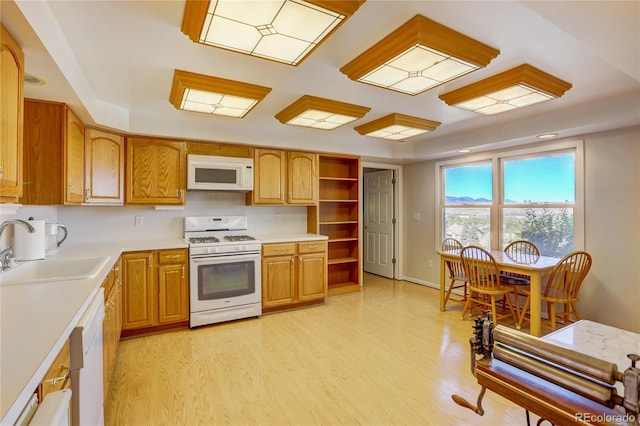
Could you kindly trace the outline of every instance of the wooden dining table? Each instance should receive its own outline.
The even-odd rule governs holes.
[[[561,259],[559,258],[543,256],[536,257],[524,256],[513,257],[499,250],[490,250],[491,253],[495,259],[498,267],[502,272],[508,272],[526,275],[530,277],[530,333],[535,336],[541,336],[541,310],[542,278],[550,273],[553,268]],[[450,251],[436,251],[440,256],[440,310],[445,311],[445,298],[447,279],[447,272],[446,261],[460,261],[460,250],[452,250]]]

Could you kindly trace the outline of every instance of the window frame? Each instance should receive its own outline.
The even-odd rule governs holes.
[[[584,142],[580,139],[571,139],[518,149],[494,151],[469,155],[436,162],[434,167],[436,188],[435,195],[435,204],[438,210],[435,215],[435,249],[439,250],[443,237],[444,209],[452,206],[445,204],[444,189],[444,171],[445,167],[470,165],[490,162],[492,169],[492,202],[489,207],[491,236],[490,243],[492,250],[502,250],[503,208],[514,208],[522,204],[504,204],[504,177],[503,164],[505,160],[509,160],[538,157],[569,152],[575,152],[575,201],[574,205],[563,203],[559,204],[555,203],[541,204],[536,206],[550,208],[571,206],[573,210],[573,218],[574,250],[584,250]]]

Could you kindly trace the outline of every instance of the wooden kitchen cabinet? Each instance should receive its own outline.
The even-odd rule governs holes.
[[[24,169],[24,179],[22,203],[41,205],[81,205],[84,199],[84,126],[75,114],[63,103],[34,100],[24,100],[24,149],[23,153]]]
[[[159,324],[165,324],[186,321],[189,319],[189,299],[187,275],[188,261],[187,250],[181,249],[175,250],[163,250],[158,253],[158,320]]]
[[[303,152],[292,152],[264,149],[254,149],[254,190],[247,195],[248,204],[311,205],[317,204],[318,198],[318,178],[317,174],[318,164],[318,154]]]
[[[17,203],[23,192],[23,135],[24,69],[24,55],[21,48],[4,27],[0,26],[1,77],[0,82],[0,100],[1,104],[0,115],[2,126],[0,130],[0,202],[10,202]]]
[[[177,141],[135,137],[126,137],[126,188],[125,204],[186,205],[186,143]]]
[[[327,294],[327,243],[323,241],[311,241],[309,242],[300,242],[263,244],[262,273],[262,292],[263,312],[267,312],[312,303],[322,302]]]
[[[105,316],[103,322],[103,374],[104,396],[106,400],[108,393],[115,366],[115,361],[119,345],[122,323],[122,295],[121,258],[116,263],[103,283],[105,290]]]
[[[124,205],[124,173],[125,145],[123,136],[93,128],[86,128],[85,133],[85,204],[108,205]]]
[[[171,249],[165,250],[130,252],[122,254],[123,284],[123,313],[122,336],[126,336],[182,326],[187,326],[189,317],[188,282],[188,249]]]

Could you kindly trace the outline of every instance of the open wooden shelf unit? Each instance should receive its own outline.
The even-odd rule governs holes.
[[[360,159],[356,157],[351,157],[327,155],[319,155],[319,203],[317,210],[311,211],[309,215],[309,230],[329,237],[328,244],[328,291],[330,295],[359,292],[361,284],[361,243],[359,235],[359,223],[361,215],[360,196]]]

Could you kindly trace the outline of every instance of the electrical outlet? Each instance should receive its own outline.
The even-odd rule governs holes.
[[[433,262],[430,258],[428,261],[427,259],[427,268],[431,269],[432,267],[433,269]]]
[[[421,220],[421,214],[418,212],[414,212],[413,215],[413,220],[417,221]]]
[[[140,215],[136,216],[135,217],[135,226],[142,226],[144,223],[144,217]]]

